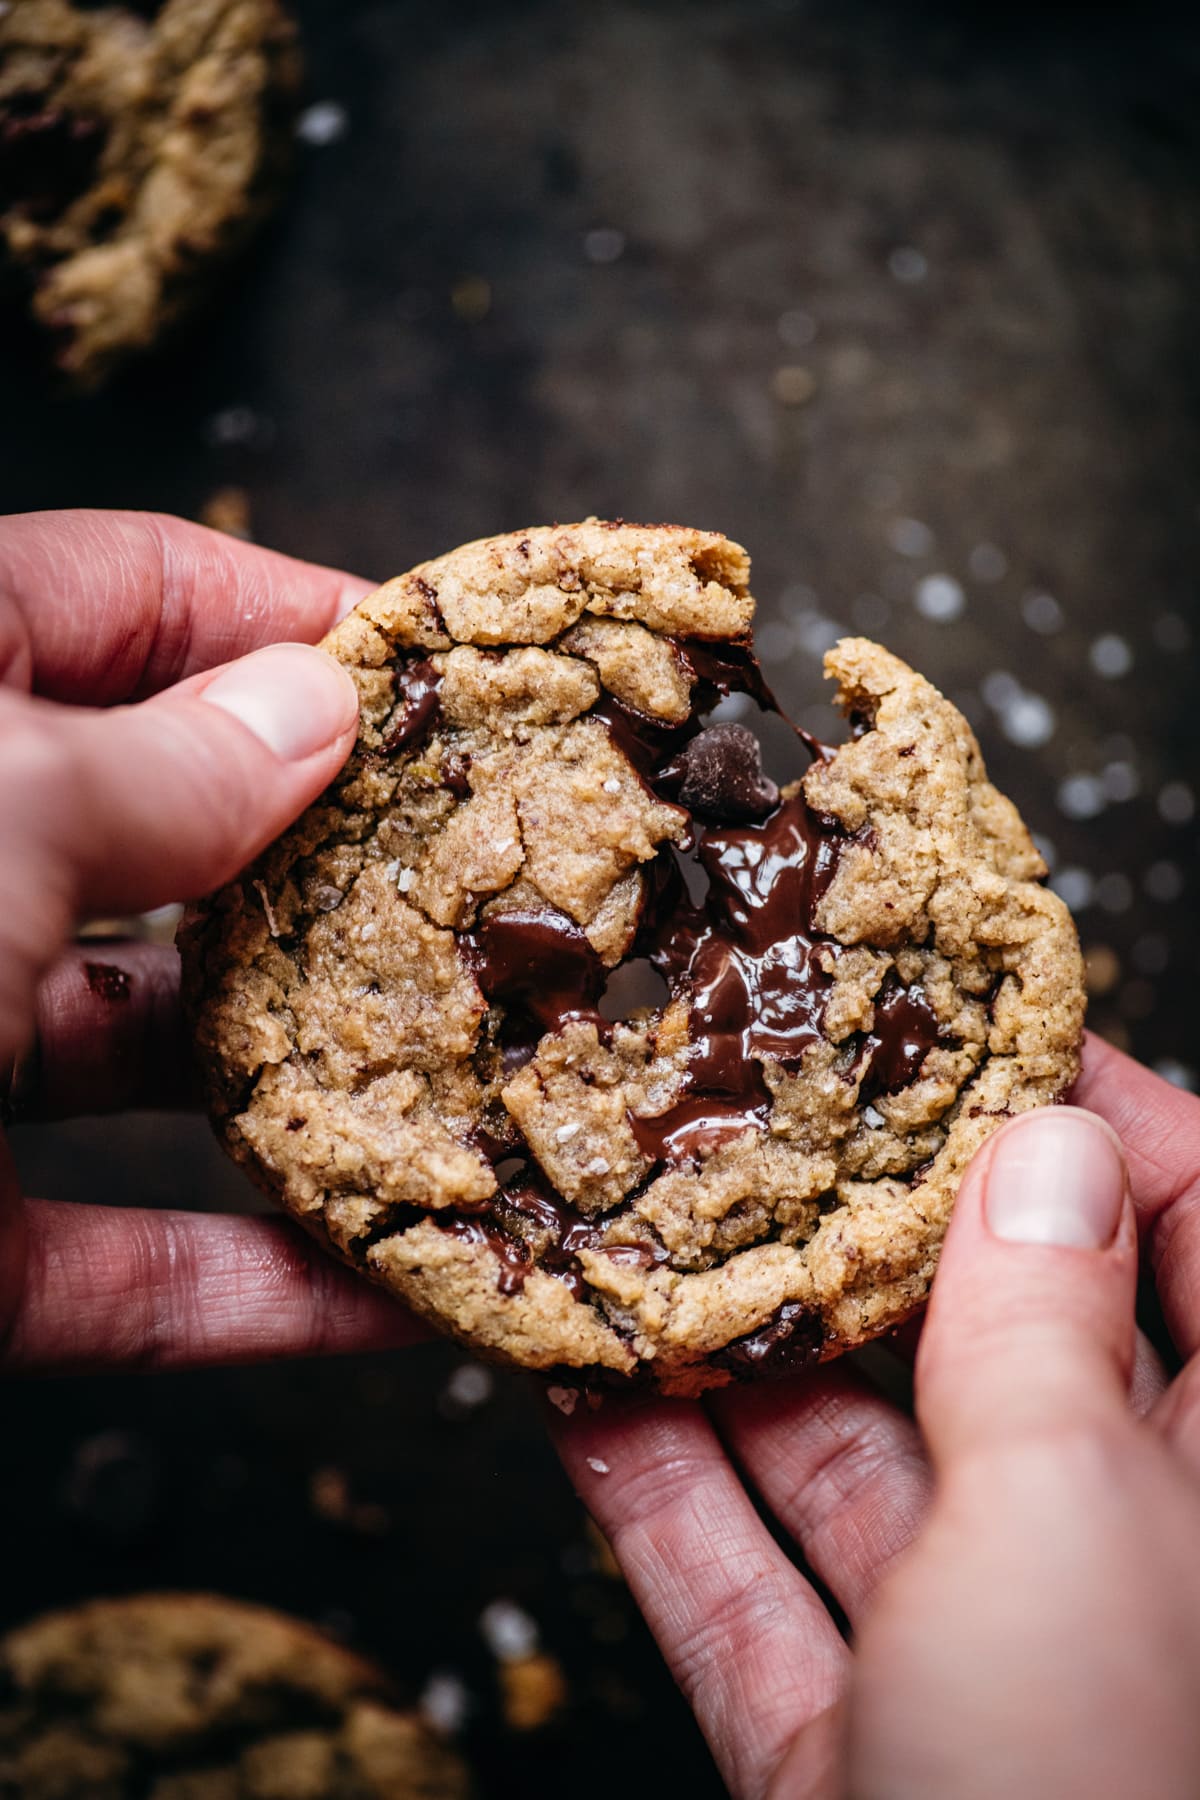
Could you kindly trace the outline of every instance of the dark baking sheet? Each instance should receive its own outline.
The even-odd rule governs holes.
[[[49,395],[17,331],[0,346],[0,505],[144,505],[197,515],[218,488],[243,488],[259,540],[381,577],[475,534],[591,512],[719,526],[752,549],[769,676],[803,721],[823,726],[818,653],[840,626],[876,634],[945,687],[976,723],[992,771],[1049,845],[1091,957],[1094,1024],[1180,1079],[1195,1080],[1196,504],[1197,34],[1151,9],[1089,17],[1031,9],[769,4],[302,5],[314,99],[344,107],[345,133],[323,147],[305,146],[290,203],[212,318],[170,356],[84,403]],[[200,1584],[275,1602],[322,1620],[388,1659],[415,1692],[437,1668],[464,1680],[473,1704],[467,1734],[489,1794],[649,1792],[661,1782],[720,1789],[621,1587],[599,1571],[522,1381],[504,1376],[470,1409],[447,1387],[460,1355],[433,1347],[395,1357],[169,1378],[147,1376],[10,1387],[0,1514],[10,1558],[0,1623],[93,1591]],[[17,1133],[31,1188],[81,1198],[241,1205],[247,1196],[195,1122],[146,1120]],[[498,1597],[522,1605],[567,1673],[572,1702],[563,1722],[535,1735],[505,1731],[478,1617]],[[357,1513],[328,1518],[329,1470],[341,1471]]]

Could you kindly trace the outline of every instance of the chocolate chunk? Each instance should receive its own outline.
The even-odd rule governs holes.
[[[400,750],[415,748],[437,725],[441,720],[440,697],[441,678],[431,661],[419,659],[401,670],[394,680],[401,708],[383,742],[383,750],[390,755]]]
[[[721,822],[740,823],[764,818],[779,804],[779,787],[763,772],[760,746],[752,731],[737,723],[719,723],[708,726],[688,743],[662,777],[678,776],[678,801],[696,815]]]
[[[809,1368],[819,1360],[823,1331],[820,1317],[813,1315],[801,1302],[786,1302],[757,1330],[730,1343],[716,1358],[741,1379],[764,1374],[781,1375]]]
[[[897,1092],[916,1078],[928,1053],[941,1038],[940,1024],[919,985],[906,988],[897,985],[889,987],[876,999],[873,1029],[865,1040],[859,1098],[864,1103],[877,1095]]]

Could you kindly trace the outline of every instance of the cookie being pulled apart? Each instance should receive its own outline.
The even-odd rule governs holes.
[[[186,986],[217,1132],[254,1179],[346,1260],[483,1355],[588,1381],[638,1377],[680,1394],[829,1357],[896,1326],[925,1300],[959,1179],[971,1155],[1005,1117],[1060,1098],[1076,1076],[1084,1004],[1077,934],[1014,807],[991,786],[968,724],[928,682],[872,642],[844,639],[825,659],[853,734],[836,750],[796,733],[794,774],[777,788],[745,726],[703,721],[724,694],[775,710],[751,651],[747,554],[713,532],[590,521],[475,542],[384,584],[325,641],[359,684],[359,743],[335,785],[252,868],[194,912],[182,934]]]

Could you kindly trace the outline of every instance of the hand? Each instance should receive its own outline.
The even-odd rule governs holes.
[[[1009,1122],[978,1154],[961,1188],[917,1354],[916,1426],[843,1364],[786,1384],[720,1392],[706,1404],[610,1405],[554,1423],[568,1471],[606,1534],[735,1796],[796,1800],[1064,1800],[1195,1795],[1200,1753],[1200,1104],[1092,1038],[1075,1098],[1093,1112],[1054,1108]],[[1133,1322],[1139,1232],[1184,1369],[1170,1384]],[[757,1513],[751,1490],[799,1549],[804,1568],[781,1550]],[[805,1568],[823,1583],[850,1620],[852,1651]]]
[[[145,943],[63,948],[81,916],[138,911],[199,894],[227,879],[297,815],[337,773],[354,740],[358,703],[350,678],[311,644],[367,590],[369,583],[242,544],[181,520],[126,513],[69,512],[0,518],[0,1105],[26,1118],[191,1101],[190,1062],[177,1008],[178,957]],[[421,1334],[399,1306],[316,1251],[286,1222],[22,1201],[7,1146],[0,1136],[0,1367],[10,1370],[197,1364],[398,1344]]]

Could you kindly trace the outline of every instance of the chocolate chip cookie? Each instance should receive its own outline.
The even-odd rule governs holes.
[[[835,1355],[898,1324],[925,1299],[958,1181],[969,1157],[1005,1117],[1060,1097],[1075,1077],[1084,1008],[1075,930],[1014,807],[989,784],[971,729],[931,684],[872,642],[844,639],[826,659],[851,731],[838,749],[793,732],[786,766],[768,774],[744,724],[704,718],[728,694],[768,715],[776,708],[752,654],[747,554],[713,532],[590,521],[476,542],[384,584],[326,640],[359,684],[359,742],[338,781],[290,832],[184,925],[185,980],[217,1130],[254,1179],[349,1262],[486,1356],[590,1380],[640,1377],[680,1394]]]
[[[127,2],[99,7],[67,0],[21,0],[0,9],[0,255],[10,284],[27,293],[35,322],[50,334],[56,366],[79,386],[94,386],[125,356],[148,347],[209,292],[217,271],[247,240],[274,202],[286,156],[299,67],[293,28],[276,0],[167,0],[159,6]]]
[[[459,1761],[410,1713],[395,1709],[381,1672],[298,1621],[251,1605],[214,1596],[159,1594],[96,1602],[39,1618],[0,1639],[0,1791],[27,1800],[236,1800],[466,1800],[469,1785]]]

